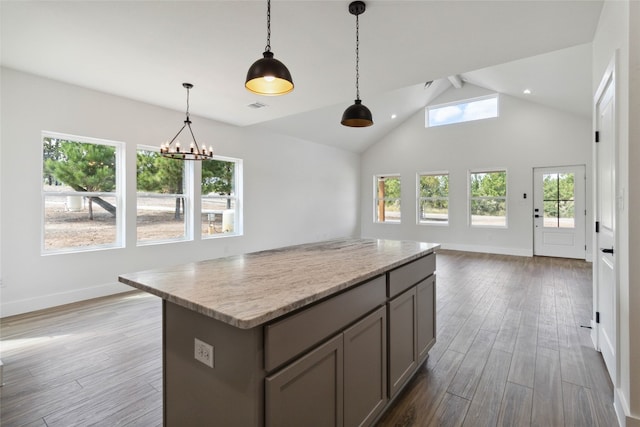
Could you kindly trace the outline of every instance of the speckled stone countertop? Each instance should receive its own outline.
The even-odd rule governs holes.
[[[408,241],[366,239],[340,239],[287,247],[235,256],[197,262],[121,275],[118,281],[158,296],[168,301],[242,329],[248,329],[261,325],[290,312],[381,274],[389,270],[435,251],[440,244]]]

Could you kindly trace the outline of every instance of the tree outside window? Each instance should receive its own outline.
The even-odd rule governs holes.
[[[575,228],[575,174],[571,173],[552,173],[543,175],[544,201],[544,227],[549,228]]]
[[[240,168],[240,161],[236,159],[226,159],[218,158],[202,162],[202,178],[201,183],[202,205],[201,220],[203,238],[233,234],[240,234],[240,222],[238,206],[238,192]]]
[[[401,185],[400,176],[393,176],[385,175],[385,176],[375,176],[375,222],[386,223],[401,223]]]
[[[449,214],[448,216],[449,200],[449,176],[446,172],[439,174],[421,174],[418,178],[418,222],[422,224],[448,224]]]
[[[137,241],[145,243],[172,240],[182,240],[187,238],[187,194],[185,194],[185,161],[163,157],[156,148],[150,149],[140,148],[137,152],[136,166],[137,208],[136,222],[137,226]]]
[[[43,135],[43,175],[42,179],[43,211],[43,252],[50,252],[86,250],[96,248],[121,246],[122,239],[120,231],[121,213],[118,208],[120,197],[120,189],[118,183],[121,143],[47,133]]]
[[[507,227],[507,176],[506,171],[502,170],[496,171],[470,172],[470,214],[472,226],[482,226]]]

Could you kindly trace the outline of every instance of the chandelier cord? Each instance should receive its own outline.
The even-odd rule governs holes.
[[[265,49],[266,53],[271,51],[270,41],[271,33],[271,27],[270,22],[271,18],[270,5],[270,0],[268,0],[267,3],[267,43]]]
[[[186,87],[187,91],[186,110],[186,121],[189,122],[189,92],[190,88]]]

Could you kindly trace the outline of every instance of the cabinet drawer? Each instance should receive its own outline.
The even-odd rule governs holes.
[[[425,278],[433,274],[435,270],[435,254],[431,252],[431,254],[409,263],[402,266],[389,272],[389,280],[387,293],[388,297],[393,297],[401,293]]]
[[[385,276],[380,276],[343,293],[305,309],[297,313],[269,325],[265,326],[265,370],[270,371],[303,352],[311,348],[324,339],[338,332],[363,315],[381,305],[385,303]]]

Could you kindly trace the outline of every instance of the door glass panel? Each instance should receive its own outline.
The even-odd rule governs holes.
[[[575,228],[575,202],[574,173],[551,173],[543,175],[544,193],[544,228]]]

